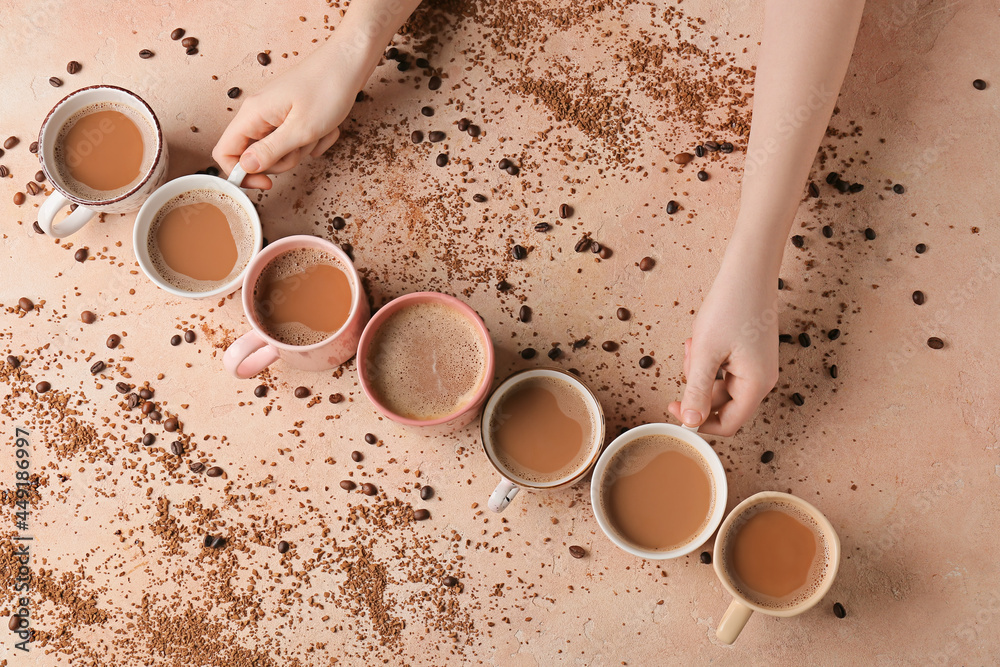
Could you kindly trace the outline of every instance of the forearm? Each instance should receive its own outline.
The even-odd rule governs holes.
[[[824,1],[820,0],[768,0],[765,12],[764,32],[756,71],[751,129],[743,180],[739,215],[726,255],[726,264],[739,264],[739,271],[751,270],[768,279],[777,277],[786,240],[817,150],[825,132],[850,60],[865,0]]]

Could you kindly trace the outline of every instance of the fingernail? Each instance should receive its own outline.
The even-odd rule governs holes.
[[[256,173],[260,168],[260,164],[256,156],[251,152],[246,152],[241,156],[240,163],[244,170],[250,173]]]
[[[700,424],[702,420],[700,413],[697,411],[692,409],[688,409],[683,412],[683,420],[686,425],[691,426],[696,426]]]

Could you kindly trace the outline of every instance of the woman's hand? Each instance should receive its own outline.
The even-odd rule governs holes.
[[[769,272],[750,269],[734,261],[723,265],[694,322],[692,336],[685,343],[684,369],[687,381],[682,400],[672,402],[667,408],[679,420],[687,426],[699,426],[702,433],[731,437],[753,414],[760,402],[775,385],[778,375],[778,343],[776,297],[776,279],[772,280]],[[717,379],[720,370],[724,371],[724,379]]]

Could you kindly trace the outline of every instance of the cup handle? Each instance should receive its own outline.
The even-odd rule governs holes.
[[[721,619],[718,625],[716,633],[718,640],[725,644],[730,645],[735,641],[751,616],[753,612],[751,608],[734,599],[731,603]]]
[[[247,173],[238,162],[234,167],[227,180],[235,186],[242,188],[242,183],[247,174]]]
[[[37,220],[40,228],[50,237],[58,239],[68,237],[83,228],[95,214],[96,212],[80,205],[56,226],[54,226],[54,219],[59,210],[73,203],[55,189],[45,200],[39,209]]]
[[[249,331],[239,338],[226,349],[223,358],[223,363],[226,370],[239,379],[246,379],[255,375],[274,362],[279,358],[278,351],[261,338],[255,331]]]
[[[489,508],[494,512],[499,513],[505,510],[512,500],[518,493],[519,487],[507,480],[503,480],[497,485],[488,502]]]

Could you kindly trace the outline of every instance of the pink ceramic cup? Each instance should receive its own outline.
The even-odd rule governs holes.
[[[365,394],[378,411],[395,422],[418,429],[428,435],[446,434],[462,428],[476,419],[489,393],[495,369],[495,356],[492,341],[486,325],[475,310],[457,298],[436,292],[418,292],[396,298],[377,311],[365,328],[358,347],[358,362],[359,380]],[[376,332],[389,316],[406,307],[422,303],[439,303],[457,311],[472,323],[481,337],[485,352],[485,366],[482,382],[470,400],[452,413],[434,420],[419,420],[396,414],[377,399],[372,386],[372,368],[368,360],[370,348]]]
[[[341,248],[326,240],[308,235],[299,235],[284,238],[270,244],[251,260],[246,270],[242,288],[242,302],[251,329],[228,347],[222,360],[227,371],[241,379],[250,378],[279,359],[300,370],[320,371],[335,368],[356,355],[361,335],[370,316],[370,308],[359,276],[351,260]],[[254,287],[264,267],[281,253],[301,248],[312,248],[326,252],[337,258],[339,267],[347,275],[352,291],[352,304],[347,320],[338,331],[319,343],[302,346],[290,345],[276,340],[265,333],[256,318],[253,300]]]

